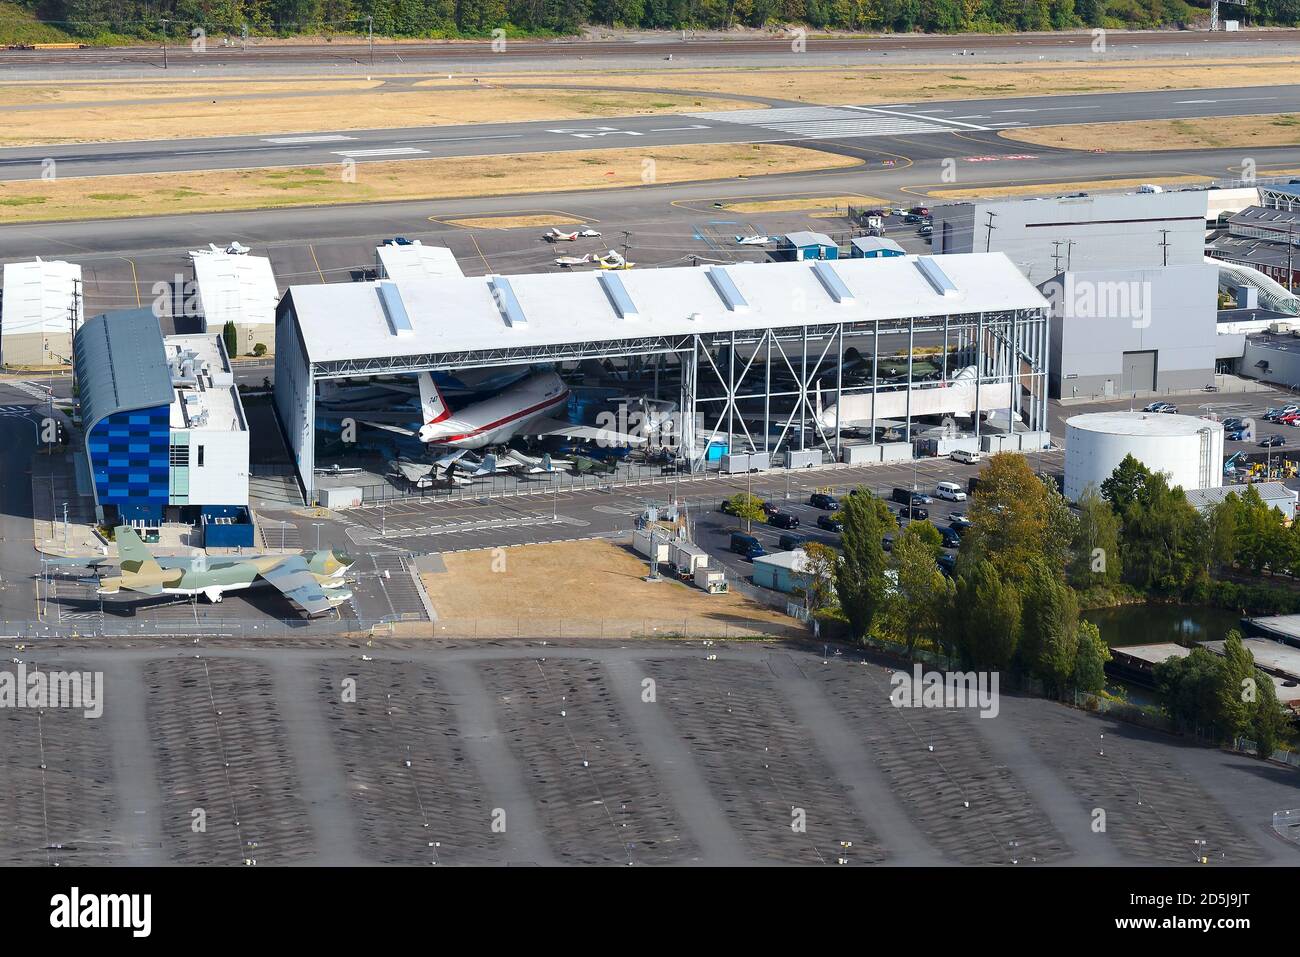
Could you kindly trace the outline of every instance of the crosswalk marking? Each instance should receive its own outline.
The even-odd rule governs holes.
[[[693,118],[751,126],[804,139],[819,139],[907,135],[952,131],[956,127],[979,130],[984,127],[912,113],[868,107],[833,107],[818,106],[695,113],[687,114]]]

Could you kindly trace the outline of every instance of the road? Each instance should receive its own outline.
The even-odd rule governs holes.
[[[37,617],[35,584],[40,574],[40,559],[32,546],[32,486],[30,472],[37,441],[37,417],[29,414],[30,402],[12,402],[14,394],[6,390],[0,398],[0,446],[6,451],[0,457],[0,621],[29,621]]]
[[[751,38],[668,34],[643,34],[619,40],[510,40],[501,52],[489,41],[463,41],[376,43],[372,50],[363,39],[310,44],[240,46],[237,40],[225,46],[214,29],[203,52],[191,51],[188,36],[170,43],[165,58],[161,44],[69,50],[0,51],[0,70],[18,71],[52,67],[65,71],[103,72],[107,68],[118,67],[185,70],[272,67],[404,66],[417,65],[426,69],[449,63],[459,70],[478,63],[499,65],[510,58],[536,63],[552,60],[562,64],[575,60],[624,62],[637,59],[732,61],[786,60],[828,57],[971,53],[975,54],[1092,52],[1095,41],[1091,31],[1028,34],[896,35],[848,38],[808,36],[801,51],[792,50],[793,33]],[[1136,48],[1148,56],[1157,51],[1217,52],[1294,44],[1300,36],[1299,30],[1251,30],[1210,34],[1202,31],[1129,31],[1107,30],[1106,41],[1109,49]]]
[[[980,99],[853,106],[780,105],[750,110],[572,120],[298,133],[289,130],[275,135],[188,138],[127,143],[79,144],[67,147],[39,146],[0,150],[0,180],[40,179],[53,158],[61,177],[204,170],[440,158],[456,156],[727,143],[791,143],[813,147],[843,145],[907,150],[914,159],[949,157],[961,148],[956,135],[986,134],[981,140],[1004,151],[1030,150],[996,137],[996,131],[1041,126],[1300,112],[1300,84],[1263,87]]]

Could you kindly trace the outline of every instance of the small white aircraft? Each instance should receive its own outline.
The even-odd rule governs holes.
[[[761,246],[771,243],[770,237],[763,235],[736,235],[734,238],[736,243],[740,245],[755,246]]]
[[[313,473],[317,474],[339,476],[339,475],[356,474],[363,470],[359,467],[343,467],[336,463],[329,466],[316,468]]]
[[[565,232],[553,227],[542,236],[547,242],[573,242],[580,238],[597,238],[601,236],[600,232],[588,227],[583,227],[571,232]]]
[[[560,257],[555,260],[555,265],[565,268],[579,265],[590,264],[596,261],[592,254],[586,254],[582,256],[572,256]]]

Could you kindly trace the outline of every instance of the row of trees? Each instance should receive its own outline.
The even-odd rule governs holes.
[[[156,33],[163,18],[185,31],[195,25],[237,33],[244,23],[256,32],[357,32],[369,17],[380,35],[430,36],[479,35],[498,27],[538,33],[575,33],[584,23],[656,29],[754,27],[799,24],[828,29],[908,32],[1039,31],[1090,26],[1143,27],[1184,24],[1205,15],[1205,8],[1190,7],[1184,0],[19,0],[41,18],[62,23],[75,35]],[[1255,0],[1251,12],[1254,22],[1300,23],[1300,0]]]
[[[1286,527],[1280,512],[1266,505],[1252,486],[1202,514],[1189,504],[1183,491],[1128,456],[1100,489],[1088,488],[1072,510],[1052,478],[1034,474],[1024,456],[1004,452],[990,457],[968,506],[971,526],[963,536],[951,581],[938,570],[943,538],[930,522],[910,522],[887,554],[881,540],[898,526],[885,502],[862,489],[847,497],[842,508],[842,552],[811,545],[807,597],[813,608],[836,599],[853,635],[889,638],[903,644],[910,657],[920,645],[942,651],[968,668],[993,670],[1038,680],[1049,694],[1103,690],[1109,652],[1095,625],[1080,619],[1079,591],[1116,586],[1155,596],[1182,597],[1229,566],[1254,570],[1300,567],[1300,524]],[[1179,725],[1209,732],[1217,738],[1247,736],[1257,741],[1261,755],[1270,755],[1286,732],[1289,718],[1277,701],[1272,680],[1257,668],[1237,633],[1232,633],[1222,657],[1201,649],[1161,666],[1157,680],[1165,709]]]
[[[882,538],[898,527],[886,503],[863,489],[847,498],[842,509],[842,551],[834,563],[834,589],[841,611],[855,636],[878,635],[900,641],[911,656],[919,645],[939,650],[968,668],[1003,672],[1039,680],[1050,693],[1062,695],[1072,688],[1090,692],[1102,690],[1108,651],[1095,626],[1079,618],[1079,603],[1065,579],[1066,564],[1077,535],[1077,525],[1056,486],[1035,476],[1023,455],[995,454],[983,472],[970,508],[971,527],[964,535],[953,580],[941,573],[936,562],[942,551],[941,533],[927,521],[909,522],[886,555]]]

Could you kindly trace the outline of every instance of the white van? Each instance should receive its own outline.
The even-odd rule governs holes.
[[[951,482],[939,482],[935,488],[934,495],[937,498],[957,502],[961,502],[967,500],[967,494],[958,484]]]
[[[958,449],[953,451],[950,455],[951,460],[968,464],[981,462],[983,454],[979,451],[973,451],[962,449]]]

